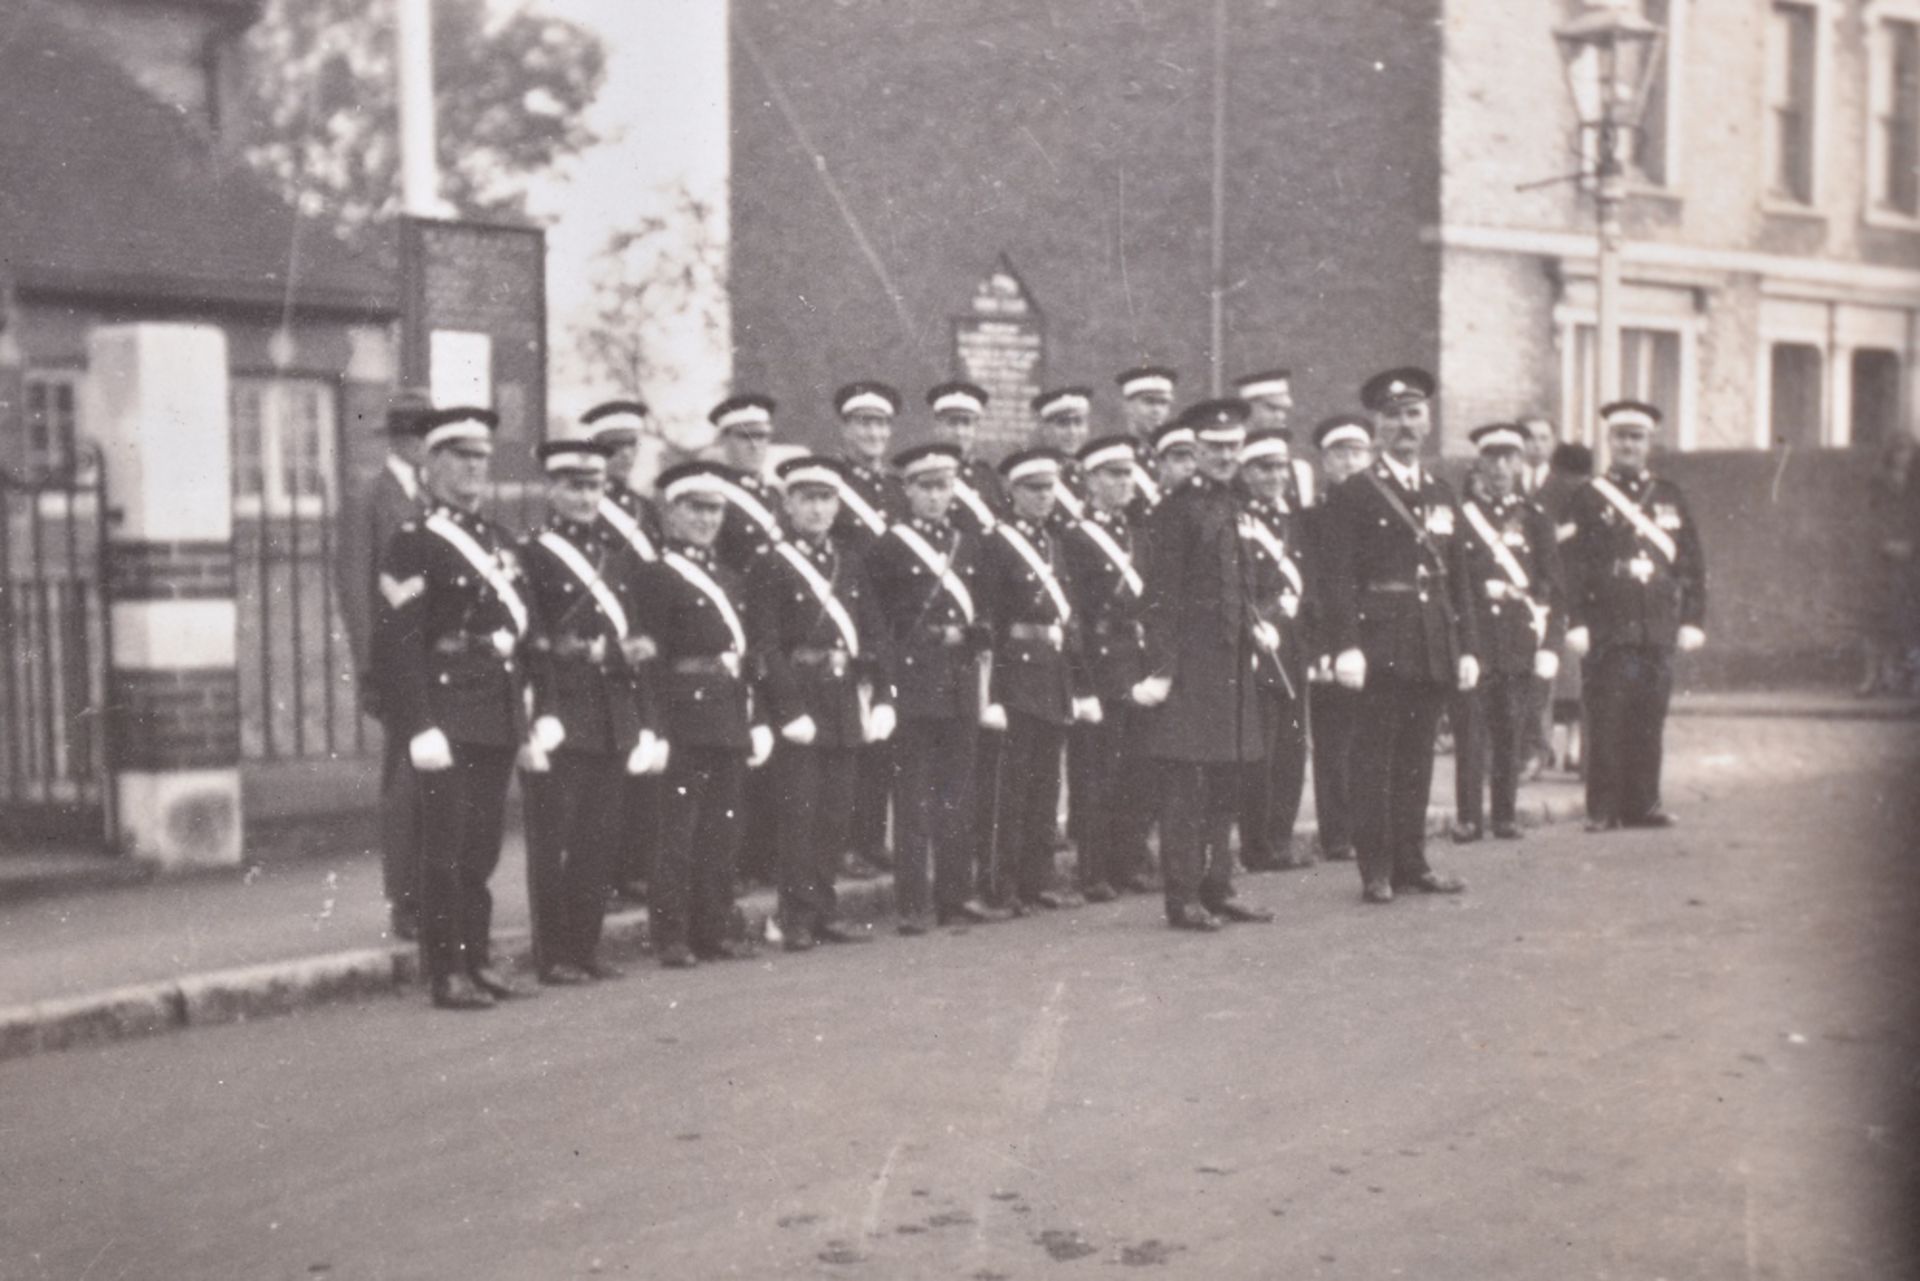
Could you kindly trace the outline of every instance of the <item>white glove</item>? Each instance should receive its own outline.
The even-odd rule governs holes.
[[[1155,707],[1164,702],[1169,696],[1172,682],[1169,676],[1150,676],[1135,684],[1131,691],[1132,701],[1143,707]]]
[[[883,742],[891,737],[897,725],[897,717],[893,704],[883,703],[871,707],[864,730],[867,742]]]
[[[550,766],[550,760],[547,753],[531,735],[520,749],[517,759],[518,767],[524,772],[538,774],[548,773]]]
[[[1534,676],[1541,681],[1553,681],[1556,677],[1560,667],[1558,654],[1551,649],[1541,649],[1536,652],[1533,665]]]
[[[1322,655],[1308,672],[1309,682],[1322,684],[1329,683],[1333,681],[1332,660],[1331,655]]]
[[[637,776],[653,773],[653,766],[658,750],[658,739],[652,730],[643,728],[640,732],[638,739],[627,759],[625,770],[628,775]]]
[[[1364,686],[1366,675],[1366,659],[1363,651],[1357,648],[1349,648],[1336,656],[1333,663],[1334,680],[1345,689],[1358,690]]]
[[[781,727],[780,735],[784,740],[799,746],[808,746],[817,738],[817,725],[809,714],[802,714]]]
[[[439,728],[430,728],[415,735],[409,742],[409,755],[414,769],[423,772],[439,772],[452,768],[454,762],[450,742]]]
[[[1566,650],[1575,657],[1584,657],[1590,652],[1591,640],[1589,631],[1584,625],[1569,630],[1565,639]]]
[[[1677,636],[1677,646],[1682,653],[1689,653],[1699,650],[1706,642],[1706,636],[1702,628],[1691,625],[1684,625],[1679,628]]]
[[[1072,713],[1074,721],[1098,725],[1103,719],[1103,710],[1099,699],[1094,697],[1085,697],[1072,699]]]
[[[1271,654],[1279,648],[1281,638],[1277,629],[1267,620],[1255,620],[1252,630],[1255,643],[1263,652]]]
[[[546,715],[538,718],[533,722],[531,738],[546,754],[555,750],[564,742],[566,735],[564,726],[556,716]]]
[[[652,763],[652,768],[649,772],[655,774],[663,774],[668,767],[670,759],[670,742],[662,737],[656,739],[656,749]]]
[[[998,704],[990,704],[983,708],[980,714],[979,721],[982,728],[998,732],[1004,732],[1007,728],[1007,715],[1003,706]]]
[[[1469,654],[1460,656],[1457,665],[1458,688],[1462,693],[1471,691],[1477,686],[1480,675],[1480,667],[1476,657]]]
[[[771,755],[774,745],[774,735],[772,729],[765,725],[753,725],[750,730],[751,748],[747,764],[750,769],[758,768],[764,764]]]

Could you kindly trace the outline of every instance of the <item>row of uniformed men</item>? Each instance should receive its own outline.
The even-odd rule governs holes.
[[[1313,475],[1289,458],[1287,376],[1276,370],[1172,420],[1173,371],[1152,367],[1121,376],[1132,432],[1085,442],[1090,392],[1068,387],[1036,398],[1039,443],[991,468],[970,454],[987,393],[963,382],[927,394],[942,439],[885,459],[901,396],[881,383],[850,384],[836,396],[848,454],[782,463],[778,490],[759,476],[776,406],[764,396],[734,396],[714,409],[728,463],[684,463],[659,477],[657,509],[622,484],[645,407],[617,401],[586,415],[584,438],[542,446],[554,518],[514,553],[480,516],[492,416],[454,409],[420,418],[431,513],[393,538],[381,568],[377,657],[388,719],[422,782],[421,940],[436,1003],[466,1008],[519,990],[487,962],[488,877],[498,854],[501,805],[516,756],[526,776],[536,969],[550,983],[607,974],[594,949],[621,826],[655,834],[649,880],[655,950],[670,967],[737,952],[728,930],[743,809],[775,814],[782,920],[790,948],[849,937],[833,923],[833,881],[853,823],[883,828],[891,791],[901,932],[1071,901],[1053,881],[1054,803],[1066,744],[1080,895],[1150,887],[1147,832],[1158,821],[1168,921],[1190,930],[1269,915],[1234,902],[1227,837],[1237,814],[1250,866],[1284,860],[1303,781],[1309,684],[1319,679],[1314,745],[1323,846],[1336,858],[1358,848],[1365,898],[1461,888],[1428,868],[1421,851],[1434,719],[1450,688],[1474,686],[1485,632],[1492,689],[1534,677],[1560,628],[1553,534],[1512,490],[1519,435],[1504,424],[1477,431],[1494,500],[1464,509],[1420,466],[1432,380],[1418,370],[1389,370],[1362,389],[1367,414],[1328,418],[1314,432],[1329,482],[1364,476],[1309,513]],[[1495,773],[1495,824],[1511,826],[1514,751]],[[620,798],[661,776],[638,820]],[[765,794],[745,804],[746,777],[771,760]],[[1388,457],[1366,465],[1377,430]]]

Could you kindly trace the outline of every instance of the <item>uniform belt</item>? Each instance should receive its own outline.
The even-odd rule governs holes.
[[[437,639],[432,646],[435,652],[447,655],[475,653],[485,653],[504,658],[511,656],[517,643],[514,633],[504,628],[490,633],[463,632],[448,634]]]
[[[675,659],[671,666],[673,672],[682,675],[723,675],[737,679],[740,674],[740,659],[737,654],[730,652],[716,655]]]
[[[1104,638],[1117,636],[1138,640],[1143,636],[1143,625],[1137,620],[1119,620],[1102,618],[1094,622],[1092,630],[1095,636]]]
[[[843,649],[798,648],[791,652],[790,660],[798,666],[827,668],[835,678],[843,677],[850,667],[851,655]]]
[[[1009,625],[1007,629],[1008,638],[1012,640],[1046,644],[1050,649],[1058,650],[1062,648],[1064,643],[1064,631],[1059,624],[1042,624],[1017,622]]]
[[[1612,574],[1616,577],[1628,577],[1643,581],[1648,581],[1660,572],[1660,567],[1653,557],[1635,557],[1627,559],[1617,559],[1612,565]]]
[[[925,628],[925,634],[929,640],[938,645],[949,648],[958,647],[965,643],[966,635],[965,627],[955,624],[931,625]]]
[[[549,651],[557,658],[581,660],[593,664],[605,663],[608,653],[608,647],[604,637],[596,637],[590,640],[573,636],[554,637],[548,644]]]
[[[1410,593],[1422,590],[1422,586],[1416,583],[1401,581],[1389,581],[1372,583],[1368,584],[1364,590],[1371,592],[1388,593]]]

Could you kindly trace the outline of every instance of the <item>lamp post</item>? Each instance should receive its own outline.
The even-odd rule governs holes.
[[[1621,358],[1619,324],[1620,259],[1623,236],[1619,212],[1625,195],[1625,163],[1644,111],[1664,30],[1641,14],[1637,0],[1590,0],[1573,20],[1554,31],[1581,129],[1583,158],[1589,137],[1593,142],[1591,178],[1595,197],[1597,232],[1596,406],[1621,396]],[[1602,437],[1595,442],[1603,466],[1606,442]]]

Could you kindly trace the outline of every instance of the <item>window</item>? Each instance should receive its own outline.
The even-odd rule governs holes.
[[[1621,397],[1642,400],[1659,407],[1664,415],[1654,442],[1658,447],[1673,450],[1681,448],[1681,416],[1684,411],[1682,391],[1682,339],[1679,331],[1624,327],[1621,331]],[[1583,323],[1576,328],[1573,394],[1569,421],[1581,425],[1578,438],[1591,444],[1600,402],[1594,391],[1597,381],[1597,331],[1595,325]]]
[[[27,468],[31,475],[65,475],[73,470],[77,462],[78,425],[77,414],[79,373],[75,371],[30,371],[25,375],[24,388],[27,434]]]
[[[233,480],[238,514],[319,516],[337,508],[334,450],[336,429],[335,386],[322,379],[292,377],[234,377],[231,391]]]
[[[1642,10],[1645,18],[1666,30],[1665,42],[1654,52],[1658,62],[1650,81],[1637,136],[1632,145],[1632,169],[1635,176],[1652,186],[1670,186],[1675,180],[1675,81],[1682,65],[1679,59],[1682,32],[1674,30],[1675,10],[1683,7],[1670,0],[1643,0]]]
[[[1776,2],[1772,8],[1768,40],[1768,170],[1769,194],[1776,199],[1810,205],[1815,198],[1816,68],[1819,11],[1813,4]]]
[[[1873,31],[1870,95],[1871,106],[1869,166],[1870,205],[1873,210],[1906,218],[1920,218],[1920,19],[1888,19],[1881,21]]]
[[[1822,349],[1807,343],[1776,343],[1770,349],[1769,437],[1772,447],[1817,448],[1823,441],[1824,404],[1822,380],[1824,361]]]
[[[1878,447],[1898,432],[1900,423],[1902,359],[1897,351],[1859,348],[1851,356],[1851,376],[1850,443],[1859,446]]]

